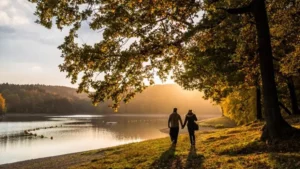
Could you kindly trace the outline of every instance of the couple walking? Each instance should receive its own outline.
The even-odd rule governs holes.
[[[179,121],[181,125],[182,130],[184,128],[186,124],[187,124],[189,136],[191,144],[191,146],[195,146],[195,130],[197,130],[199,129],[197,124],[194,122],[198,120],[197,119],[196,115],[191,111],[193,110],[189,110],[185,117],[184,124],[182,122],[181,117],[177,112],[177,108],[175,108],[174,107],[173,112],[169,117],[168,122],[168,126],[170,129],[170,137],[173,145],[176,145],[179,131]]]

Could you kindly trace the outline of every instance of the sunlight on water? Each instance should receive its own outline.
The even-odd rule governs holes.
[[[89,118],[100,117],[104,117],[104,115],[66,115],[64,116],[47,116],[50,117],[55,117],[64,118],[62,117],[69,118]]]
[[[10,163],[20,161],[58,155],[71,153],[95,149],[108,147],[156,138],[165,137],[169,135],[158,131],[162,128],[166,128],[166,118],[162,116],[154,117],[149,117],[141,116],[137,117],[131,116],[113,116],[91,115],[74,115],[70,116],[26,117],[18,118],[8,118],[4,121],[0,122],[0,164]]]

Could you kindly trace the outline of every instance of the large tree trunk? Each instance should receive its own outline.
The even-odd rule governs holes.
[[[271,45],[269,28],[267,15],[265,5],[265,0],[253,0],[251,4],[251,11],[254,16],[256,22],[256,26],[258,38],[259,52],[260,68],[262,79],[263,98],[264,100],[263,104],[265,112],[266,126],[264,130],[261,138],[264,140],[270,140],[282,138],[289,134],[285,132],[293,128],[282,118],[279,107],[275,80],[274,77],[274,72],[273,59]]]
[[[290,95],[290,98],[292,106],[292,113],[295,114],[300,114],[300,112],[298,106],[297,98],[295,90],[294,83],[292,77],[289,77],[288,79],[288,83],[287,83]]]
[[[261,92],[259,84],[257,87],[256,85],[256,110],[257,120],[262,120],[262,116],[261,101]]]

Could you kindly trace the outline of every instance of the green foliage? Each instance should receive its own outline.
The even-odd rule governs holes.
[[[2,114],[6,112],[6,102],[1,93],[0,94],[0,114]]]
[[[201,3],[192,1],[139,1],[133,0],[127,1],[105,0],[75,0],[71,2],[54,0],[50,1],[36,0],[28,0],[37,4],[36,15],[39,17],[37,22],[50,29],[54,18],[59,29],[68,26],[72,27],[69,34],[65,39],[65,42],[59,47],[65,60],[60,69],[67,72],[73,83],[77,81],[79,73],[83,73],[78,91],[81,92],[89,92],[91,87],[96,91],[89,94],[95,104],[110,99],[114,101],[113,108],[116,109],[121,101],[125,102],[134,97],[136,93],[143,91],[146,87],[145,80],[148,80],[150,84],[154,84],[154,75],[158,74],[162,79],[166,79],[167,75],[173,66],[177,65],[179,61],[179,56],[184,56],[180,49],[184,41],[194,34],[196,28],[192,23],[192,19],[195,18],[200,10]],[[83,21],[89,22],[90,29],[103,32],[103,39],[93,45],[84,44],[80,45],[75,41],[78,36],[77,32],[80,28]],[[104,79],[98,79],[94,76],[100,73],[105,73]],[[184,30],[189,30],[187,34]],[[127,43],[130,39],[131,44]]]
[[[223,111],[223,114],[233,120],[239,125],[248,123],[252,121],[256,120],[256,90],[255,88],[251,88],[249,89],[238,89],[230,94],[230,95],[221,102],[221,106]]]
[[[300,39],[298,35],[300,30],[300,19],[298,15],[300,9],[300,5],[298,1],[287,1],[278,1],[272,5],[268,6],[269,15],[270,19],[270,30],[272,37],[272,43],[273,51],[276,62],[276,66],[278,66],[277,70],[285,76],[289,77],[290,76],[299,76],[299,72],[300,48]]]

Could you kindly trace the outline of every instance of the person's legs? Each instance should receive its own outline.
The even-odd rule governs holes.
[[[174,128],[171,127],[170,130],[170,134],[169,132],[171,141],[173,144],[174,138]]]
[[[195,145],[195,134],[194,129],[191,134],[192,134],[192,144]]]
[[[178,143],[177,142],[179,130],[179,127],[175,127],[177,128],[174,128],[174,144]]]
[[[190,129],[188,129],[188,130],[189,135],[191,146],[193,142],[192,135],[192,130]]]
[[[194,130],[190,128],[188,129],[190,140],[191,145],[195,145],[195,139]]]

